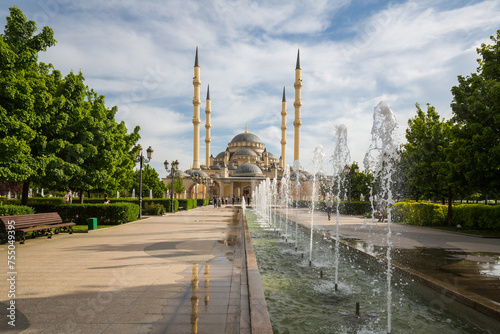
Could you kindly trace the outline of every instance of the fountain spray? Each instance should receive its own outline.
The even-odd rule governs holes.
[[[313,186],[311,198],[311,223],[310,227],[311,231],[310,236],[310,243],[309,262],[309,266],[312,266],[312,256],[313,240],[314,218],[315,202],[317,195],[317,187],[318,189],[317,180],[317,173],[321,171],[321,165],[324,157],[323,148],[320,144],[314,151],[313,162]]]
[[[340,197],[342,185],[343,170],[345,165],[350,163],[350,152],[347,143],[347,129],[345,125],[342,124],[335,126],[335,136],[334,140],[335,144],[334,151],[332,158],[333,166],[333,175],[337,184],[334,196],[336,208],[335,250],[334,253],[335,279],[335,290],[337,290],[338,282],[339,252],[339,246],[340,240],[339,236],[340,214],[339,206],[340,204]]]
[[[295,251],[299,250],[298,249],[298,206],[300,198],[300,162],[296,159],[293,164],[293,169],[295,174],[296,186],[296,199],[295,216],[296,214],[295,221]]]
[[[387,277],[387,311],[388,317],[387,332],[391,334],[392,300],[392,292],[391,288],[392,272],[391,256],[392,242],[391,237],[392,207],[394,203],[392,190],[393,176],[393,172],[395,164],[399,159],[398,143],[396,139],[396,132],[398,125],[397,121],[389,105],[384,100],[374,108],[372,133],[372,142],[365,155],[364,161],[365,169],[373,172],[374,176],[380,180],[380,189],[377,198],[378,203],[377,208],[383,211],[387,210],[387,249],[386,253],[387,267],[386,275]],[[372,217],[376,214],[372,211]],[[370,199],[373,199],[373,194]]]

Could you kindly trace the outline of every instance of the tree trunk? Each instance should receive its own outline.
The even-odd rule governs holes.
[[[452,225],[452,190],[450,186],[448,188],[448,204],[447,221],[447,225],[450,226]]]
[[[28,204],[28,200],[30,183],[30,177],[29,177],[23,182],[23,186],[22,199],[21,204],[26,206]]]
[[[85,190],[81,189],[79,191],[80,198],[79,196],[79,202],[80,204],[84,204],[84,191]]]

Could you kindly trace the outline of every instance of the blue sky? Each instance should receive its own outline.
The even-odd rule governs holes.
[[[40,27],[47,25],[53,29],[58,43],[40,56],[40,60],[52,64],[63,73],[82,71],[87,85],[106,97],[107,107],[118,106],[117,119],[125,121],[129,130],[140,124],[143,147],[153,146],[155,152],[151,165],[164,176],[163,160],[179,160],[181,169],[189,169],[192,163],[193,71],[195,49],[198,44],[202,86],[200,161],[205,162],[205,94],[209,83],[212,106],[212,155],[224,151],[232,138],[246,129],[259,136],[271,153],[280,157],[282,88],[287,90],[287,164],[293,164],[293,128],[294,72],[297,50],[300,45],[303,86],[302,94],[301,163],[311,170],[313,150],[321,144],[327,156],[323,168],[327,173],[331,170],[328,157],[333,153],[334,125],[344,124],[347,128],[351,158],[361,164],[370,143],[374,107],[381,101],[388,101],[398,121],[401,141],[409,118],[415,116],[415,103],[432,104],[443,118],[451,118],[451,87],[457,83],[457,75],[467,75],[477,70],[477,47],[500,29],[500,4],[497,0],[473,1],[450,0],[388,1],[367,0],[279,1],[223,0],[203,1],[181,0],[154,1],[116,0],[103,1],[39,0],[2,1],[0,19],[3,27],[10,6],[15,5]]]

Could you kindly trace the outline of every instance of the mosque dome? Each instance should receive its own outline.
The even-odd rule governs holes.
[[[231,143],[242,142],[251,142],[262,143],[258,136],[255,136],[257,135],[251,133],[245,132],[246,133],[241,133],[235,136],[231,141]]]
[[[233,155],[237,156],[239,155],[252,156],[258,156],[258,155],[255,151],[248,149],[242,149],[240,150]]]
[[[221,152],[216,156],[216,160],[218,158],[224,158],[225,156],[225,151]]]
[[[256,164],[250,163],[244,163],[237,168],[233,175],[234,176],[249,176],[247,177],[255,176],[259,176],[263,175],[263,174],[260,168]]]
[[[198,176],[206,178],[208,178],[208,176],[204,171],[198,170],[192,170],[191,175],[190,173],[191,177]]]
[[[293,172],[290,176],[290,180],[297,180],[295,179],[299,178],[299,181],[306,181],[308,179],[306,175],[302,172],[298,171],[300,172]]]
[[[228,170],[236,170],[237,168],[237,166],[235,165],[230,165],[229,167],[228,165]]]

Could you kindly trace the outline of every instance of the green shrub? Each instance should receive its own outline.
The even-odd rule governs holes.
[[[447,215],[447,206],[445,205],[419,201],[421,202],[409,201],[404,202],[399,202],[395,203],[392,209],[392,221],[417,226],[441,226],[446,225]]]
[[[78,225],[87,225],[87,218],[97,218],[98,224],[103,225],[116,225],[136,220],[139,214],[139,207],[137,204],[129,203],[114,203],[110,204],[82,204],[60,205],[41,204],[33,205],[36,213],[49,212],[58,212],[64,222],[74,222]]]
[[[25,214],[33,214],[34,212],[33,208],[32,208],[28,206],[12,205],[4,204],[0,203],[0,216],[22,215]]]
[[[165,214],[166,210],[164,206],[158,203],[150,202],[146,202],[145,204],[144,202],[143,214],[148,215],[161,215]]]
[[[183,208],[184,210],[188,210],[196,208],[196,199],[178,199],[178,206]]]
[[[143,206],[143,211],[144,211],[146,203],[153,203],[162,205],[165,209],[167,213],[171,211],[171,204],[170,198],[155,198],[151,199],[147,198],[142,198]],[[109,198],[111,204],[118,203],[128,203],[139,204],[139,198]],[[104,198],[90,198],[85,200],[86,203],[91,203],[100,204],[104,203]],[[179,205],[175,203],[178,200],[174,199],[174,207],[175,211],[179,211],[178,210]]]
[[[484,230],[491,230],[500,231],[500,205],[491,206],[493,205],[475,204],[464,204],[462,205],[457,205],[453,206],[453,210],[452,221],[455,226],[459,224],[465,229]]]
[[[362,215],[367,212],[371,212],[371,202],[365,202],[353,201],[349,204],[348,202],[342,201],[339,206],[339,210],[341,214],[356,215]],[[315,211],[326,211],[326,202],[322,200],[315,202]],[[311,201],[305,200],[298,200],[298,208],[311,208]],[[291,207],[295,208],[297,201],[292,201]],[[336,212],[336,202],[334,202],[333,211]]]

